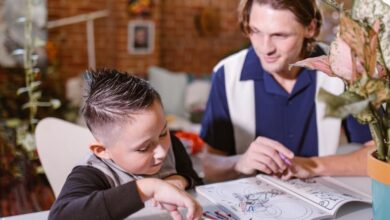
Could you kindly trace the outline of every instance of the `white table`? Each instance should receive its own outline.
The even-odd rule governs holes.
[[[336,219],[339,220],[373,219],[372,211],[372,207],[368,204],[358,203],[350,203],[345,205],[337,212]],[[165,212],[155,208],[144,208],[138,212],[128,217],[127,219],[132,220],[156,220],[154,219],[171,220],[170,216]],[[371,195],[371,183],[369,177],[334,177],[348,186],[350,186],[362,192]],[[47,219],[48,211],[42,211],[44,212],[39,212],[28,214],[9,217],[4,218],[0,218],[0,220],[42,220]],[[202,206],[204,210],[216,210],[216,206],[204,197],[197,195],[194,191],[190,192],[195,196]],[[340,147],[338,153],[344,153],[349,152],[357,148],[357,146],[353,145],[349,145],[344,147]],[[194,162],[196,163],[199,161],[195,160]],[[197,166],[200,164],[195,164],[193,165]]]
[[[343,206],[339,211],[336,216],[336,220],[345,220],[368,219],[372,219],[372,209],[370,205],[361,203],[351,203]],[[171,219],[169,215],[163,211],[155,208],[145,208],[134,214],[126,219],[133,220],[153,220],[158,219],[167,220]],[[371,185],[369,177],[336,177],[336,179],[346,184],[355,188],[362,192],[369,194],[371,193]],[[3,218],[0,219],[1,220],[42,220],[47,219],[48,211],[39,212]],[[203,197],[201,196],[197,196],[195,192],[191,192],[201,204],[205,210],[216,210],[215,205]]]
[[[339,220],[350,220],[363,219],[367,220],[372,219],[372,209],[371,205],[357,202],[355,203],[350,203],[345,205],[337,212],[336,219]],[[371,194],[371,183],[369,177],[336,177],[337,180],[362,192],[367,194]],[[126,219],[137,220],[170,219],[169,215],[153,208],[145,208]],[[216,206],[211,202],[202,196],[196,195],[196,193],[192,192],[196,198],[201,204],[204,210],[208,210],[212,211],[216,210]]]

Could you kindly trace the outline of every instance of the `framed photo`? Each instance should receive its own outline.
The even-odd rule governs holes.
[[[154,39],[155,31],[154,22],[150,21],[138,20],[134,21],[130,21],[128,24],[128,50],[130,54],[149,54],[153,52],[154,48]]]

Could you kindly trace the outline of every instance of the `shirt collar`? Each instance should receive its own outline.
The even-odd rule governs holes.
[[[281,95],[288,95],[273,78],[272,76],[263,69],[260,61],[252,46],[250,47],[246,56],[243,67],[241,72],[240,81],[251,80],[264,80],[265,90],[270,93]],[[294,88],[290,96],[293,96],[306,88],[314,81],[316,76],[313,72],[316,71],[303,68],[298,76],[297,83]],[[323,50],[317,46],[313,52],[309,57],[314,57],[319,56],[324,54]]]
[[[264,71],[262,67],[259,59],[252,46],[248,50],[244,63],[243,67],[241,72],[240,81],[251,80],[258,80],[263,79]]]

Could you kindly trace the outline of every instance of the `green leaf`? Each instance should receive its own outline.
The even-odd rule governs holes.
[[[32,91],[37,88],[41,85],[41,81],[36,81],[32,82],[28,87],[22,87],[17,90],[17,95],[19,95],[23,93],[28,91]]]
[[[34,89],[41,85],[41,81],[34,81],[30,83],[31,90],[32,89]]]
[[[360,96],[354,93],[347,91],[342,94],[338,96],[331,93],[321,88],[319,92],[318,97],[319,101],[324,102],[326,105],[325,116],[328,117],[344,118],[351,114],[355,116],[367,108],[371,100]]]
[[[366,124],[374,122],[378,121],[377,120],[370,109],[368,108],[365,109],[359,113],[355,115],[353,115],[357,120],[358,122],[362,124]]]
[[[11,119],[6,119],[6,126],[11,128],[15,128],[21,124],[21,120],[18,118],[9,118]]]
[[[61,104],[60,100],[56,99],[51,99],[50,102],[52,106],[53,109],[58,109],[61,105]]]
[[[42,96],[42,92],[41,91],[37,91],[37,92],[32,93],[32,97],[30,97],[34,100],[37,100],[41,98]]]
[[[23,93],[28,91],[28,88],[24,87],[22,87],[17,90],[17,95],[19,95]]]
[[[328,5],[339,11],[342,11],[343,9],[343,4],[339,4],[336,0],[323,0],[321,1]]]

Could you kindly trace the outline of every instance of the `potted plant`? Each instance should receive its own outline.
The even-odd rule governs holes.
[[[338,10],[340,14],[340,24],[337,36],[331,44],[329,54],[300,61],[291,66],[302,66],[319,70],[331,76],[339,77],[344,81],[346,88],[342,94],[336,95],[320,89],[318,96],[319,100],[327,104],[326,116],[342,118],[352,114],[359,122],[369,124],[370,130],[377,147],[376,151],[369,155],[368,162],[368,173],[372,180],[372,190],[374,219],[390,219],[390,203],[388,199],[390,195],[390,44],[389,40],[390,32],[390,5],[382,0],[356,0],[352,15],[333,0],[324,1]]]

